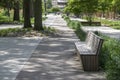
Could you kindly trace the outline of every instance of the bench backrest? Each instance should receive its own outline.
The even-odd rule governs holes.
[[[86,43],[87,45],[92,51],[93,52],[97,55],[98,55],[101,47],[102,47],[103,39],[92,32],[88,32],[87,38],[86,39]]]

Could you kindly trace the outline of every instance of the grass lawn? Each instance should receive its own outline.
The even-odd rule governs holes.
[[[111,27],[115,29],[120,29],[120,21],[118,20],[114,21],[116,20],[111,20],[105,19],[95,18],[95,21],[99,21],[104,25]]]

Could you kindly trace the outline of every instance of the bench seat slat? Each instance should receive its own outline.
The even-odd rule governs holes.
[[[80,52],[80,55],[96,55],[96,54],[92,52],[91,48],[87,46],[85,42],[75,42],[76,47],[79,52]]]

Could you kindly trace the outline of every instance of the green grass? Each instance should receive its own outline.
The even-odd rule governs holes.
[[[53,35],[57,32],[54,28],[48,27],[42,27],[45,29],[42,31],[36,31],[31,28],[12,28],[4,29],[0,30],[0,37],[15,37],[19,36],[20,38],[20,34],[22,36],[26,34],[28,31],[28,33],[35,32],[37,35],[37,33],[41,33],[41,35],[48,36],[53,34]],[[31,33],[31,35],[32,35],[32,34]]]
[[[4,29],[0,30],[0,37],[8,37],[6,36],[11,37],[11,36],[14,37],[16,36],[13,34],[19,34],[20,33],[25,34],[27,32],[33,30],[30,28],[27,29],[23,28],[7,28],[9,29]],[[13,35],[15,36],[12,36]]]
[[[101,21],[101,23],[107,26],[111,27],[115,29],[120,29],[120,21],[116,21],[105,19],[101,19],[95,18],[96,21]]]

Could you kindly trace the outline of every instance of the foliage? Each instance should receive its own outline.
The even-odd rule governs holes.
[[[120,80],[120,76],[119,78],[120,74],[119,75],[120,71],[120,52],[119,54],[120,50],[120,41],[118,40],[112,39],[107,37],[103,37],[105,40],[103,44],[102,50],[100,54],[100,66],[105,70],[107,77],[106,75],[107,79],[108,80]]]
[[[44,25],[43,29],[44,27],[44,31],[36,31],[31,28],[14,28],[4,29],[0,30],[0,37],[18,37],[25,36],[29,37],[36,36],[44,36],[42,35],[47,36],[53,35],[51,36],[56,35],[54,34],[58,32],[53,28],[51,27],[45,27]]]
[[[48,9],[52,8],[52,0],[47,0],[46,5],[47,9]]]
[[[55,29],[51,27],[46,27],[45,25],[44,30],[46,32],[53,33],[57,31]]]
[[[7,21],[8,22],[9,21],[8,17],[3,15],[4,14],[0,13],[0,22]]]
[[[99,0],[99,11],[100,9],[103,13],[103,17],[105,12],[105,11],[109,10],[109,9],[112,4],[111,5],[112,1],[113,0]]]
[[[51,10],[53,11],[51,12],[59,12],[61,10],[57,7],[53,7]]]
[[[73,13],[78,16],[81,14],[79,13],[82,13],[86,14],[87,18],[87,19],[90,23],[92,20],[92,15],[97,11],[98,7],[98,0],[69,0],[68,5],[65,9],[66,12],[70,12]]]
[[[68,4],[67,5],[64,10],[66,13],[72,13],[76,15],[78,18],[79,16],[82,11],[81,5],[80,4],[80,0],[69,0]]]

